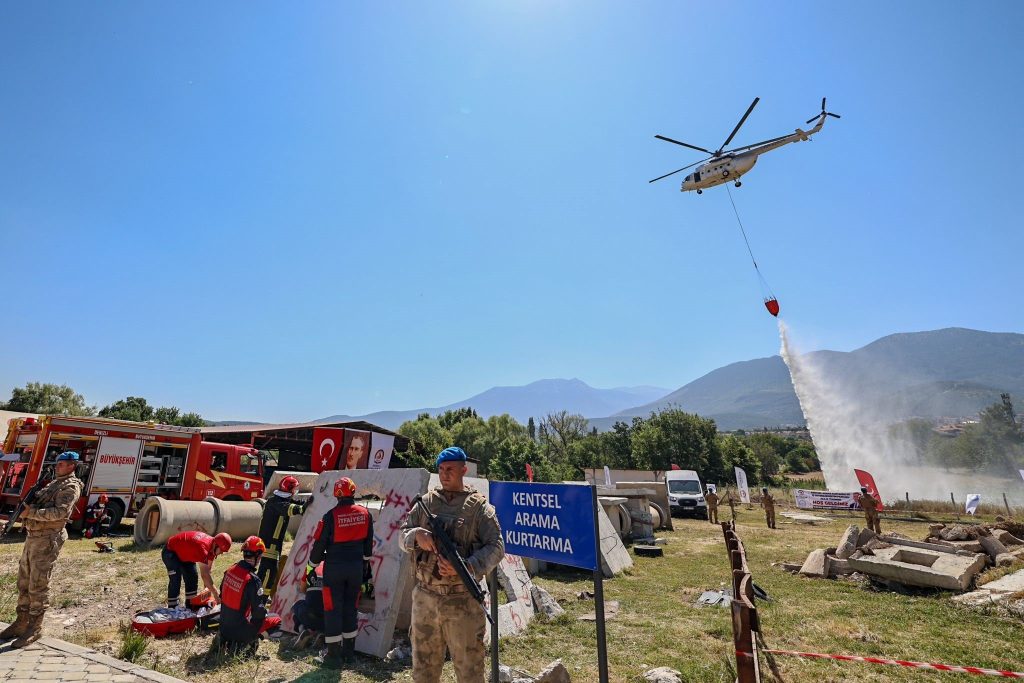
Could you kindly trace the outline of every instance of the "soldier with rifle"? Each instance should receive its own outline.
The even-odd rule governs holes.
[[[415,577],[410,634],[413,650],[413,683],[439,683],[446,650],[450,653],[458,683],[479,683],[485,679],[485,614],[481,607],[482,594],[477,583],[496,567],[504,555],[504,547],[495,510],[480,493],[464,485],[467,455],[460,447],[450,447],[439,453],[436,462],[441,486],[426,493],[415,504],[402,531],[401,548],[412,554],[415,562]]]
[[[60,550],[68,536],[65,526],[85,484],[74,475],[79,459],[78,452],[68,451],[57,456],[54,467],[55,478],[41,488],[37,485],[27,495],[5,528],[4,534],[19,517],[27,533],[19,566],[17,585],[18,589],[17,616],[15,621],[0,634],[0,640],[16,638],[11,648],[23,648],[41,638],[43,616],[48,607],[48,591],[51,572]]]

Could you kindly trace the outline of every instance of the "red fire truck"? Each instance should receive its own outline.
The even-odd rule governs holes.
[[[259,499],[263,493],[263,461],[258,451],[253,447],[204,442],[200,430],[196,428],[88,417],[43,416],[38,418],[15,418],[9,421],[8,435],[2,450],[6,454],[0,461],[0,515],[8,516],[60,453],[69,450],[77,451],[81,457],[76,474],[86,485],[72,515],[72,525],[81,528],[85,508],[97,500],[101,493],[107,494],[114,527],[125,516],[134,516],[147,497],[157,495],[168,499],[199,500],[209,497],[231,500]]]

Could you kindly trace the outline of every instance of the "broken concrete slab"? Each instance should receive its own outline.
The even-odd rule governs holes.
[[[833,520],[828,518],[805,513],[782,512],[781,516],[791,520],[795,523],[816,525],[815,524],[831,523]]]
[[[601,563],[602,573],[606,578],[610,578],[633,566],[633,559],[625,547],[619,535],[615,530],[604,508],[599,506],[598,515],[601,555]]]
[[[979,536],[978,541],[984,549],[985,552],[995,561],[999,555],[1006,555],[1009,551],[1003,544],[993,537],[989,536]]]
[[[1011,546],[1024,545],[1024,540],[1019,539],[1008,531],[1001,529],[990,529],[992,537],[1007,546]]]
[[[558,659],[551,664],[538,674],[533,683],[572,683],[568,672],[560,659]]]
[[[1020,592],[1024,591],[1024,569],[985,584],[974,591],[953,597],[954,601],[962,604],[977,605],[992,602],[998,602]]]
[[[858,547],[862,547],[866,545],[869,541],[877,536],[877,535],[873,530],[868,528],[863,528],[859,533],[856,545]]]
[[[682,683],[682,675],[679,671],[666,667],[660,667],[643,672],[643,679],[648,683]]]
[[[850,525],[844,533],[838,545],[834,556],[842,560],[848,558],[857,549],[857,540],[859,537],[859,529],[857,525]]]
[[[985,567],[986,559],[982,554],[963,555],[905,546],[894,545],[890,547],[874,549],[874,555],[847,559],[848,565],[855,571],[893,581],[904,585],[939,588],[948,590],[965,591],[976,574]]]
[[[533,585],[531,589],[531,594],[535,610],[540,612],[551,619],[564,614],[565,611],[559,604],[550,594],[549,592],[539,586]]]
[[[810,553],[804,563],[800,568],[799,573],[806,576],[824,578],[828,576],[829,557],[824,549],[816,549]]]
[[[855,570],[851,568],[847,559],[833,557],[828,560],[828,577],[831,578],[852,574]]]
[[[959,541],[943,541],[939,540],[935,545],[944,545],[959,550],[975,553],[984,553],[985,551],[981,543],[977,540]]]
[[[498,628],[500,636],[516,635],[525,631],[534,616],[533,593],[534,586],[527,570],[521,558],[515,555],[506,554],[497,568],[498,583],[507,596],[507,603],[499,605],[498,616]],[[486,606],[489,611],[491,596],[488,593]]]

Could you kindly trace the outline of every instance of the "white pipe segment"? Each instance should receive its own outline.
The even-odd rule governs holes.
[[[202,531],[211,535],[223,532],[228,533],[234,541],[241,541],[250,535],[257,534],[262,517],[263,501],[227,501],[211,498],[200,501],[169,500],[154,496],[147,498],[135,520],[134,529],[134,540],[137,547],[145,548],[164,544],[171,536],[184,531]]]

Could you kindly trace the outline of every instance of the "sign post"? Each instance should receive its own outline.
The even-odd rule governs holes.
[[[495,569],[488,575],[487,579],[490,596],[491,632],[491,683],[499,683],[499,647],[498,612],[499,608],[498,601],[498,587],[497,570]]]
[[[495,508],[499,521],[506,552],[512,554],[593,571],[598,653],[599,683],[608,683],[604,596],[601,562],[597,487],[584,485],[507,482],[490,482],[489,500]],[[492,607],[496,604],[492,595]]]

